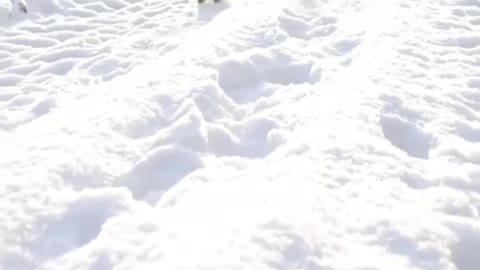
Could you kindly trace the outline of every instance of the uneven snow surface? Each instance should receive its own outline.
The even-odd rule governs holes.
[[[10,0],[0,0],[0,269],[123,270],[205,270],[210,269],[291,270],[479,270],[480,262],[480,0],[239,0],[198,6],[195,0],[27,0],[29,14],[11,10]]]

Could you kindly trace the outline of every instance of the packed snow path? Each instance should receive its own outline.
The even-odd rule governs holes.
[[[394,269],[477,270],[480,260],[480,36],[480,1],[476,0],[342,0],[235,0],[215,6],[197,6],[196,1],[178,0],[123,1],[115,0],[83,1],[76,0],[29,2],[29,13],[8,20],[9,1],[0,0],[0,169],[0,269],[321,269]]]

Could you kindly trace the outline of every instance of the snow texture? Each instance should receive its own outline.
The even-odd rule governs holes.
[[[26,0],[27,14],[15,7],[18,1],[0,0],[0,269],[17,270],[235,269],[376,270],[478,270],[480,266],[480,31],[480,2],[476,0],[232,0],[198,5],[198,0]]]

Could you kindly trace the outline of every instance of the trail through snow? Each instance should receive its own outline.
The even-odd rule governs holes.
[[[0,235],[0,269],[310,269],[413,269],[478,270],[480,241],[480,2],[476,0],[391,0],[232,0],[218,4],[199,4],[192,0],[54,0],[28,1],[29,14],[14,13],[9,20],[10,1],[0,0]]]

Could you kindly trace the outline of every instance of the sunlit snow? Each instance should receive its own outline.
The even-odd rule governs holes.
[[[480,0],[230,0],[215,4],[193,0],[25,0],[26,13],[19,8],[19,1],[0,0],[0,270],[56,269],[67,270],[175,270],[232,269],[267,270],[480,270]]]

